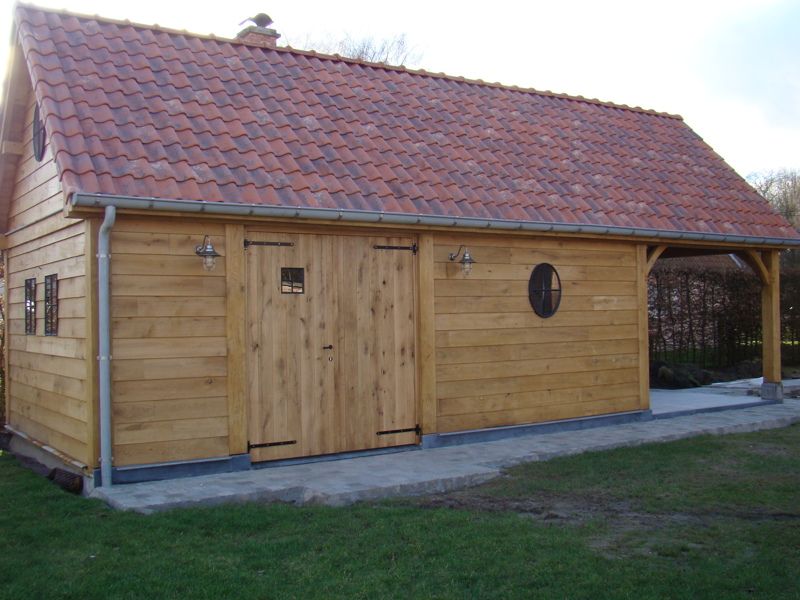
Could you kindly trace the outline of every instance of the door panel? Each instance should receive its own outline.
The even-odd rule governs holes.
[[[253,460],[266,460],[417,443],[416,432],[378,433],[415,427],[415,323],[414,256],[409,250],[375,250],[376,245],[411,246],[412,240],[401,238],[259,233],[249,233],[248,240],[289,243],[293,246],[250,246],[247,251],[247,308],[248,322],[249,438],[251,445],[295,442],[252,449]],[[304,268],[303,294],[281,293],[281,268]]]
[[[311,372],[320,357],[310,345],[310,331],[305,327],[298,327],[297,323],[310,323],[314,310],[314,297],[304,294],[281,294],[280,267],[304,268],[306,281],[309,277],[307,257],[310,253],[298,236],[279,234],[267,236],[249,236],[255,240],[290,243],[294,246],[253,246],[247,250],[247,308],[249,404],[248,437],[251,443],[286,444],[258,450],[271,458],[294,456],[297,452],[296,446],[302,442],[302,398],[309,395],[313,379]],[[253,401],[253,399],[263,399],[268,395],[269,401]],[[285,318],[274,318],[279,313]]]

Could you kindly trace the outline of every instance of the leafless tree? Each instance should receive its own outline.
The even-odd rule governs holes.
[[[773,171],[751,174],[748,179],[752,186],[763,196],[796,227],[800,229],[800,171],[792,169],[784,169]]]
[[[800,171],[796,169],[780,169],[782,170],[764,172],[751,174],[748,179],[751,185],[775,207],[794,227],[800,230]],[[784,265],[795,267],[800,266],[800,251],[794,250],[785,254]]]
[[[363,61],[398,66],[413,66],[419,64],[422,54],[410,44],[405,34],[400,34],[388,39],[379,40],[371,37],[356,38],[348,34],[344,38],[337,40],[331,39],[323,40],[307,38],[299,47],[327,54],[334,54]]]

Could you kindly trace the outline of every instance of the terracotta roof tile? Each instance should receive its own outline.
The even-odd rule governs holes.
[[[231,41],[21,6],[15,11],[19,35],[67,193],[82,192],[273,205],[323,207],[465,217],[538,221],[793,238],[798,234],[678,117],[563,95],[483,83],[287,49],[266,49]]]

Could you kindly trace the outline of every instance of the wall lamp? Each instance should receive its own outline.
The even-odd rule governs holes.
[[[196,254],[203,259],[203,266],[206,271],[210,271],[214,269],[216,264],[216,258],[221,255],[214,248],[209,235],[205,235],[202,244],[197,246],[195,250]]]
[[[457,251],[457,252],[448,254],[449,261],[455,261],[460,255],[462,259],[458,262],[461,264],[464,276],[469,276],[472,270],[472,266],[476,261],[472,257],[469,251],[465,246],[461,245]]]

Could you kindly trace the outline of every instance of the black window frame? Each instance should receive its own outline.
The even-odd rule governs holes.
[[[549,263],[539,263],[533,270],[530,277],[528,290],[530,304],[536,314],[542,318],[549,318],[556,314],[560,305],[562,294],[562,286],[560,276],[554,266]],[[552,286],[555,278],[556,287]]]
[[[281,294],[296,295],[304,294],[305,287],[304,282],[305,269],[302,267],[281,267],[280,276],[280,290]]]
[[[24,285],[24,305],[25,327],[25,335],[36,335],[36,278],[30,278],[25,280]]]
[[[45,304],[44,313],[44,334],[47,336],[58,336],[58,278],[57,274],[46,275],[44,283],[45,287],[44,292],[44,300]]]
[[[32,136],[33,154],[36,161],[41,162],[44,157],[46,145],[46,131],[43,122],[41,118],[39,106],[37,104],[35,107],[32,128],[33,126]]]

